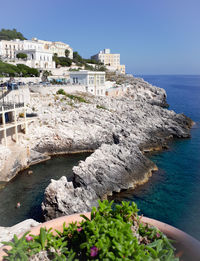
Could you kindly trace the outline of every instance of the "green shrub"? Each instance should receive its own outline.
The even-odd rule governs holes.
[[[26,59],[27,58],[27,54],[23,53],[19,53],[15,56],[19,59]]]
[[[174,248],[167,237],[161,232],[157,228],[142,224],[138,215],[138,210],[135,203],[122,202],[122,205],[113,205],[113,201],[109,203],[106,199],[104,202],[99,201],[99,208],[93,207],[91,214],[91,221],[86,216],[82,215],[84,219],[80,224],[72,223],[67,227],[63,223],[63,232],[56,231],[58,235],[54,236],[51,229],[47,230],[41,227],[39,236],[28,235],[26,232],[21,239],[14,237],[14,242],[2,242],[13,247],[8,252],[8,256],[4,257],[4,260],[25,260],[41,251],[46,251],[50,260],[114,260],[118,261],[122,260],[129,261],[133,260],[142,261],[152,261],[156,260],[167,261],[180,260],[174,256]]]
[[[59,94],[64,95],[70,99],[78,102],[89,103],[89,102],[82,97],[80,96],[69,94],[66,93],[63,89],[59,89],[56,94]]]
[[[0,32],[0,40],[11,40],[15,39],[26,40],[26,39],[23,35],[23,34],[19,32],[18,33],[16,29],[11,30],[7,29],[2,29]]]
[[[0,75],[4,75],[8,76],[7,75],[12,77],[14,76],[18,76],[20,74],[20,70],[17,67],[17,66],[10,64],[0,61]]]
[[[29,67],[23,64],[17,64],[17,66],[0,61],[0,75],[4,75],[12,77],[16,76],[29,77],[35,76],[38,77],[39,75],[39,71],[37,69]]]
[[[70,58],[66,57],[57,57],[57,62],[56,60],[57,64],[57,65],[61,65],[63,67],[70,67],[72,63],[72,60]]]
[[[98,109],[102,109],[107,110],[107,108],[101,105],[96,105],[97,110]]]
[[[63,89],[59,89],[56,94],[66,95],[65,91]]]
[[[30,77],[32,76],[39,77],[39,71],[37,69],[33,68],[30,67],[23,64],[17,64],[17,67],[23,75],[21,76],[26,77]]]

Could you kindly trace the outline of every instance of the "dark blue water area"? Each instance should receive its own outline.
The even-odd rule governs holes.
[[[191,118],[196,123],[191,131],[191,138],[178,140],[171,142],[169,150],[161,152],[154,153],[150,155],[150,159],[155,162],[160,171],[154,173],[149,182],[144,185],[139,187],[135,190],[129,190],[114,196],[117,201],[126,200],[135,201],[138,205],[140,212],[146,216],[157,219],[177,227],[190,234],[200,240],[200,76],[187,76],[183,75],[179,76],[144,76],[143,74],[142,78],[154,85],[165,89],[167,93],[167,100],[170,105],[170,109],[172,109],[178,113],[183,113]]]
[[[20,172],[16,177],[9,182],[4,185],[6,186],[0,189],[0,226],[12,226],[26,219],[32,218],[42,223],[44,220],[42,213],[41,204],[43,200],[44,196],[45,189],[50,183],[51,179],[58,180],[60,177],[65,176],[67,177],[68,181],[71,181],[73,176],[72,168],[79,163],[80,160],[85,160],[91,153],[83,153],[79,154],[63,155],[52,157],[52,159],[30,167],[30,168]],[[16,208],[17,202],[20,202],[21,206],[20,208]],[[32,174],[29,174],[31,170]]]

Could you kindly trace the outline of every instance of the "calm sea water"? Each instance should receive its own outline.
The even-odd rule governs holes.
[[[167,100],[170,105],[169,109],[173,109],[178,113],[183,113],[193,119],[196,123],[191,132],[191,139],[178,140],[171,143],[169,150],[160,153],[155,153],[149,157],[156,163],[159,168],[159,172],[154,173],[154,174],[148,183],[134,190],[129,190],[114,196],[116,201],[126,200],[135,201],[142,213],[146,216],[154,218],[175,226],[185,231],[200,240],[200,158],[200,76],[140,76],[144,79],[154,85],[164,88],[167,93]]]
[[[44,195],[45,188],[47,187],[50,182],[51,178],[58,180],[62,176],[67,176],[68,180],[70,181],[72,177],[72,170],[73,166],[78,165],[79,160],[85,160],[85,158],[91,154],[88,153],[81,154],[76,154],[54,157],[50,160],[36,165],[31,166],[30,168],[21,172],[2,189],[0,189],[0,226],[11,226],[24,220],[30,218],[32,218],[40,222],[44,221],[42,216],[41,205]],[[21,208],[16,208],[17,201],[21,203]],[[33,171],[33,174],[28,174],[29,169]]]

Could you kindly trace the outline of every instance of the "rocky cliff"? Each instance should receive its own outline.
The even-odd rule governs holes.
[[[102,199],[115,192],[144,183],[156,168],[155,164],[150,161],[144,154],[145,151],[166,147],[167,140],[174,137],[181,138],[186,138],[190,136],[191,120],[185,116],[166,109],[166,94],[164,90],[151,85],[141,79],[125,76],[118,78],[118,84],[125,83],[128,87],[123,97],[118,98],[102,97],[96,97],[83,93],[77,93],[73,95],[51,95],[32,94],[28,112],[37,113],[38,119],[29,126],[29,135],[22,135],[17,151],[13,152],[11,147],[0,146],[0,180],[7,180],[13,177],[18,170],[45,159],[50,155],[54,154],[87,151],[93,152],[85,161],[81,161],[73,170],[74,175],[73,182],[68,182],[65,176],[58,181],[52,180],[45,192],[45,197],[42,207],[46,219],[90,210],[92,205],[96,204],[98,198]]]
[[[90,210],[92,205],[96,205],[97,199],[102,199],[115,192],[135,186],[148,180],[148,178],[157,167],[142,152],[154,149],[161,149],[166,146],[166,141],[174,137],[179,138],[186,138],[190,136],[189,134],[192,121],[185,116],[166,109],[166,94],[164,90],[153,86],[142,80],[137,78],[127,77],[129,88],[125,96],[117,99],[106,97],[95,97],[82,94],[76,94],[83,99],[81,103],[78,99],[62,95],[50,96],[44,99],[42,103],[38,106],[38,97],[33,98],[33,103],[37,104],[37,109],[40,116],[40,125],[35,126],[34,130],[31,134],[32,138],[32,149],[40,153],[49,153],[47,154],[83,151],[95,151],[84,162],[80,162],[79,165],[73,168],[74,177],[72,182],[68,182],[65,176],[58,181],[52,180],[45,192],[45,197],[42,207],[46,219],[50,219],[56,217]]]

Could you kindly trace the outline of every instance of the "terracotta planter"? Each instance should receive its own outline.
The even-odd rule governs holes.
[[[184,232],[176,228],[162,222],[152,219],[146,217],[142,217],[141,220],[144,223],[152,225],[156,227],[160,230],[167,236],[171,239],[175,240],[176,241],[177,255],[180,256],[180,260],[187,261],[187,260],[194,261],[200,260],[200,242],[194,238],[190,236]],[[41,227],[46,227],[47,229],[51,228],[56,229],[60,231],[62,231],[64,221],[65,222],[67,226],[69,223],[77,221],[78,222],[82,221],[84,219],[79,215],[81,214],[75,214],[73,215],[60,217],[47,222],[43,223],[40,225],[31,229],[31,234],[38,235]],[[1,247],[3,248],[0,248],[0,259],[1,261],[4,255],[6,255],[4,251],[5,247]],[[85,213],[83,214],[90,218],[90,213]],[[11,247],[6,247],[7,250]]]

